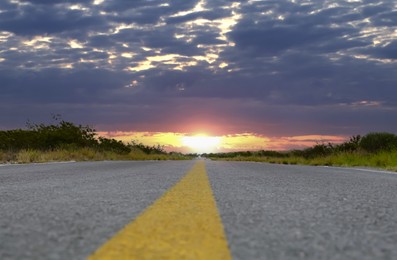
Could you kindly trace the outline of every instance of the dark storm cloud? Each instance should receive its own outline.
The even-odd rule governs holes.
[[[222,18],[228,15],[228,13],[226,10],[222,10],[220,13],[217,9],[217,11],[202,11],[181,16],[167,18],[166,21],[168,24],[181,23],[191,21],[193,21],[201,18],[202,19],[213,20],[217,19]]]
[[[104,24],[104,20],[100,17],[84,16],[82,12],[78,10],[67,10],[54,7],[50,5],[49,6],[37,5],[26,5],[14,10],[3,13],[0,13],[0,30],[9,31],[18,34],[25,35],[51,34],[77,30],[87,30],[95,26],[100,26]]]
[[[117,73],[112,72],[105,70],[81,70],[74,72],[66,72],[60,69],[46,69],[38,73],[33,72],[27,73],[18,73],[10,71],[4,71],[0,76],[2,80],[2,94],[1,98],[2,102],[6,103],[10,101],[21,100],[28,103],[31,102],[56,103],[60,102],[73,103],[83,103],[90,104],[100,102],[110,102],[108,95],[103,95],[109,91],[109,86],[118,86],[124,83],[126,77]],[[18,92],[18,96],[14,95]]]
[[[95,47],[105,47],[112,46],[118,43],[113,38],[108,36],[109,35],[98,35],[89,38],[89,42],[90,46]]]
[[[341,34],[341,31],[332,29],[322,28],[314,28],[307,25],[276,28],[271,28],[267,27],[262,24],[251,26],[253,24],[240,24],[241,27],[237,29],[230,34],[232,40],[236,42],[237,47],[251,52],[255,55],[278,55],[282,52],[292,48],[303,46],[312,45],[316,46],[317,42],[325,42],[329,37],[333,38]],[[252,27],[248,29],[247,27]]]
[[[366,50],[366,53],[369,54],[374,57],[381,58],[389,59],[393,59],[397,60],[397,40],[394,40],[394,41],[385,46],[376,47],[370,48]]]
[[[2,106],[16,111],[14,119],[3,108],[0,117],[5,127],[18,124],[28,108],[30,116],[44,112],[40,105],[55,113],[59,112],[110,128],[130,121],[150,131],[162,124],[174,131],[190,118],[198,118],[214,125],[220,122],[231,131],[258,131],[269,134],[356,134],[358,129],[371,130],[376,123],[378,129],[397,131],[396,122],[383,119],[397,113],[397,30],[396,7],[394,1],[318,1],[254,1],[232,2],[224,0],[208,1],[188,0],[184,1],[130,0],[97,2],[80,0],[71,1],[17,0],[0,2],[0,99]]]
[[[148,24],[155,24],[159,21],[160,17],[169,9],[165,6],[153,6],[155,7],[135,8],[124,9],[118,13],[114,16],[109,16],[110,21],[127,23],[127,24],[131,23]]]
[[[140,8],[145,7],[161,6],[162,4],[166,4],[165,7],[169,6],[168,10],[180,11],[190,9],[194,7],[197,2],[198,1],[192,0],[181,1],[177,0],[173,0],[165,2],[161,0],[136,0],[132,1],[128,0],[120,0],[116,1],[105,1],[103,5],[104,5],[104,10],[109,11],[118,11],[116,12],[124,11],[130,9]]]
[[[67,3],[76,4],[87,4],[92,2],[92,0],[22,0],[19,2],[24,3],[29,3],[35,5],[51,5]]]
[[[132,1],[128,0],[119,0],[117,1],[105,1],[103,4],[103,9],[108,12],[115,12],[117,16],[110,16],[110,20],[128,23],[131,22],[147,24],[150,23],[154,24],[158,22],[162,16],[167,16],[178,12],[192,9],[196,5],[197,1],[195,0],[178,1],[178,0],[169,1],[165,2],[160,0],[154,0],[150,1],[144,0],[136,0]]]
[[[268,15],[259,15],[245,16],[229,35],[238,48],[249,51],[255,55],[268,55],[275,56],[290,49],[308,51],[313,52],[315,48],[323,52],[330,51],[336,51],[339,49],[346,49],[367,44],[357,40],[353,41],[342,38],[346,35],[354,35],[358,33],[358,28],[354,28],[346,23],[356,19],[355,18],[345,16],[348,10],[347,8],[330,8],[323,10],[317,10],[314,6],[310,7],[301,7],[298,5],[293,5],[289,4],[280,4],[276,5],[276,9],[281,13],[277,13],[269,6],[262,6],[262,11]],[[312,14],[309,13],[316,11],[316,13]],[[332,24],[337,25],[333,27]]]

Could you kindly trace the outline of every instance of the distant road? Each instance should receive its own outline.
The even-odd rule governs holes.
[[[397,174],[378,171],[341,168],[276,165],[260,163],[228,162],[204,161],[129,162],[96,162],[12,165],[0,166],[0,259],[101,259],[102,254],[112,255],[115,250],[136,253],[148,258],[167,253],[168,248],[176,248],[173,253],[182,257],[186,256],[207,257],[219,252],[222,259],[339,259],[397,259]],[[194,249],[185,241],[194,239]],[[131,242],[135,235],[138,242]],[[148,253],[147,244],[153,252]],[[169,240],[161,241],[162,236]],[[199,245],[206,245],[204,249]]]

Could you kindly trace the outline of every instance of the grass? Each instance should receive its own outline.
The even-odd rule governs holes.
[[[139,149],[134,149],[130,152],[126,154],[122,154],[110,151],[102,151],[92,148],[78,148],[76,149],[56,149],[47,151],[43,151],[30,149],[24,149],[16,152],[8,151],[0,151],[0,163],[36,163],[62,161],[91,161],[114,160],[183,160],[190,159],[190,157],[177,154],[147,154]],[[397,172],[397,151],[383,151],[376,153],[370,153],[362,152],[344,152],[336,153],[326,156],[319,156],[312,158],[308,158],[297,156],[280,157],[251,155],[252,156],[239,156],[228,158],[222,158],[212,157],[210,158],[216,160],[239,161],[247,161],[264,162],[280,164],[298,165],[314,165],[355,167],[356,166],[381,168]]]
[[[176,154],[147,154],[137,148],[126,154],[122,154],[110,151],[102,151],[92,148],[78,148],[76,149],[56,149],[47,151],[43,151],[31,149],[24,149],[16,152],[8,151],[0,151],[0,163],[37,163],[63,161],[91,161],[114,160],[181,160],[190,159],[189,157]]]
[[[191,157],[176,153],[169,153],[165,151],[161,145],[153,146],[145,145],[134,140],[130,143],[126,143],[113,139],[97,136],[96,130],[88,126],[77,125],[71,122],[64,121],[56,114],[53,124],[35,124],[27,123],[28,129],[0,130],[0,163],[24,163],[41,162],[64,161],[87,161],[110,160],[177,160],[190,159]]]
[[[317,166],[321,165],[326,166],[335,166],[354,167],[358,166],[380,168],[397,172],[397,151],[382,151],[377,153],[355,152],[345,152],[337,153],[326,156],[320,156],[312,158],[306,158],[298,156],[278,157],[254,156],[240,156],[229,158],[220,158],[212,157],[210,158],[216,160],[239,161],[247,161],[264,162],[280,164],[288,164],[293,165],[297,164],[302,165],[312,165]]]

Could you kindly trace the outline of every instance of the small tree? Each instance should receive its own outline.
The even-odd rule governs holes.
[[[354,136],[350,137],[349,141],[343,143],[336,146],[336,148],[338,151],[347,152],[353,152],[357,150],[358,150],[360,142],[362,137],[359,135]]]

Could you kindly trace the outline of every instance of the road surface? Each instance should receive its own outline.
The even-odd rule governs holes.
[[[110,250],[147,251],[142,243],[150,244],[151,250],[161,255],[178,244],[186,247],[174,250],[182,257],[188,257],[191,252],[200,259],[221,251],[222,256],[216,258],[251,259],[397,259],[397,174],[372,170],[322,167],[275,165],[262,163],[228,162],[204,161],[131,162],[94,162],[12,165],[0,166],[0,259],[99,259]],[[153,229],[163,235],[148,235],[144,233]],[[195,248],[190,248],[187,242],[192,237]],[[203,255],[212,244],[212,253]],[[143,258],[152,256],[140,251]],[[161,241],[162,237],[168,237],[169,241]],[[137,242],[133,240],[132,235],[137,235]],[[209,245],[199,248],[205,242]]]

